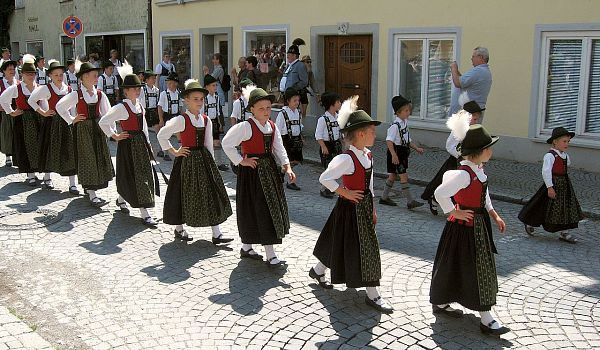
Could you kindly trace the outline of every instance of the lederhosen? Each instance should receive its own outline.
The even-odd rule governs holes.
[[[243,97],[239,97],[240,109],[240,118],[238,122],[242,122],[247,120],[249,118],[248,117],[252,116],[252,113],[248,111],[246,105],[245,105]],[[236,175],[238,174],[238,170],[239,166],[234,165],[230,160],[230,166],[232,170],[232,172]],[[242,148],[239,146],[235,148],[239,150]]]
[[[126,102],[122,102],[129,116],[127,120],[121,120],[120,124],[123,131],[129,133],[129,138],[118,141],[117,145],[116,164],[116,181],[117,191],[123,198],[127,202],[134,208],[150,208],[155,206],[155,179],[150,160],[150,151],[148,141],[143,131],[144,115],[144,110],[142,106],[142,113],[135,113]]]
[[[14,154],[13,137],[13,130],[14,118],[5,112],[3,110],[0,114],[0,152],[4,153],[6,156],[10,156]],[[13,85],[5,85],[4,78],[0,78],[0,95],[9,87]],[[12,106],[13,110],[16,109],[16,100],[14,97],[12,100]],[[20,81],[15,79],[13,84],[20,84]],[[13,160],[13,164],[16,165],[16,160],[17,159]]]
[[[329,139],[328,141],[323,140],[328,150],[329,154],[324,155],[319,147],[319,154],[321,159],[321,163],[324,168],[328,167],[330,161],[337,155],[342,153],[342,145],[341,140],[342,136],[340,132],[337,140],[334,138],[333,127],[339,127],[338,122],[336,121],[331,122],[327,115],[323,115],[328,133]]]
[[[114,76],[109,78],[110,79],[112,83],[111,85],[107,85],[107,79],[105,75],[104,74],[99,77],[102,78],[103,82],[102,90],[106,95],[108,99],[111,106],[114,106],[116,102],[116,97],[115,82],[116,78]],[[112,89],[112,93],[108,93],[109,88],[111,91]]]
[[[160,66],[161,64],[161,72],[159,75],[159,88],[163,91],[168,91],[167,87],[166,86],[166,80],[169,75],[169,74],[173,72],[174,65],[171,62],[171,68],[167,69],[161,61]]]
[[[397,126],[401,144],[400,145],[394,144],[394,148],[399,160],[399,164],[393,164],[391,152],[387,149],[387,172],[393,174],[406,174],[408,167],[408,163],[410,152],[410,142],[405,141],[405,137],[410,140],[410,133],[407,125],[405,128],[401,128],[400,124],[397,121],[392,124]]]
[[[72,91],[75,91],[79,89],[79,84],[78,79],[74,73],[70,73],[69,71],[66,71],[67,83],[67,85],[69,85]]]
[[[76,164],[74,154],[73,134],[71,126],[60,116],[57,114],[50,117],[44,117],[40,116],[41,123],[40,132],[41,137],[40,146],[40,162],[39,171],[59,173],[62,176],[71,176],[76,174]],[[53,84],[47,84],[50,95],[48,102],[49,110],[56,110],[56,105],[58,101],[66,95],[58,95],[54,89]],[[71,92],[70,86],[67,86],[67,94]]]
[[[289,221],[287,204],[280,175],[280,169],[277,165],[273,153],[273,140],[275,136],[276,127],[273,121],[268,120],[272,130],[271,134],[263,134],[253,118],[244,122],[249,124],[252,130],[251,138],[241,143],[241,150],[244,158],[258,158],[256,168],[244,166],[239,166],[236,190],[236,200],[237,222],[240,237],[243,243],[268,245],[281,243],[283,237],[289,233]]]
[[[192,123],[188,114],[182,113],[185,123],[185,129],[180,132],[182,147],[189,147],[190,153],[187,157],[176,157],[174,162],[169,181],[163,211],[163,218],[165,223],[173,225],[181,225],[186,224],[193,227],[200,227],[213,226],[223,223],[232,213],[232,208],[222,178],[213,158],[209,151],[205,146],[205,127],[196,127]],[[201,115],[206,126],[209,118],[205,115]]]
[[[381,275],[381,264],[378,241],[373,220],[373,198],[370,188],[371,176],[373,169],[371,152],[368,156],[371,161],[371,167],[365,168],[352,150],[344,152],[351,157],[354,167],[353,174],[343,175],[342,180],[345,189],[363,191],[364,197],[358,204],[339,196],[337,202],[320,234],[314,249],[313,254],[326,266],[331,269],[331,275],[332,283],[337,284],[344,283],[351,288],[378,286]]]
[[[172,118],[180,114],[179,111],[179,107],[180,95],[178,91],[177,92],[178,99],[174,100],[171,97],[170,91],[169,90],[165,90],[165,92],[167,100],[168,110],[164,111],[163,115],[164,121],[165,123]],[[173,109],[173,106],[176,106],[176,109]]]
[[[208,103],[208,94],[205,98],[206,107],[205,109],[206,113],[210,118],[212,123],[212,134],[213,140],[219,140],[220,132],[220,119],[223,118],[223,113],[222,108],[219,103],[219,97],[216,93],[214,96],[215,100],[213,103]],[[209,111],[211,108],[215,108],[215,117],[213,118],[209,116]]]
[[[447,221],[440,239],[434,262],[430,292],[430,303],[437,305],[446,304],[456,302],[469,309],[477,311],[489,311],[496,302],[498,287],[494,255],[497,251],[493,240],[490,217],[485,206],[487,189],[487,182],[481,182],[473,170],[468,165],[461,165],[457,169],[468,173],[470,180],[469,185],[456,193],[453,197],[457,207],[463,210],[472,210],[474,214],[474,219],[467,221],[458,220],[450,216]]]
[[[35,80],[38,85],[46,85],[48,84],[48,80],[47,71],[45,68],[43,69],[36,68],[36,76]],[[44,73],[43,76],[39,73],[42,72]]]
[[[37,171],[39,160],[39,117],[37,114],[27,102],[30,95],[25,95],[21,85],[25,83],[21,83],[17,85],[18,95],[16,99],[16,107],[24,112],[21,116],[13,117],[13,136],[14,156],[20,173],[31,173]]]
[[[539,189],[522,209],[519,214],[519,219],[525,224],[536,227],[542,226],[545,231],[552,232],[564,231],[578,227],[578,222],[583,219],[583,215],[572,185],[568,176],[567,159],[561,158],[559,154],[552,149],[548,153],[553,154],[554,160],[552,171],[552,175],[553,187],[556,193],[556,199],[550,199],[547,194],[548,188],[544,182]]]
[[[85,190],[96,190],[108,187],[108,183],[114,176],[114,170],[109,151],[105,135],[98,124],[100,117],[100,103],[103,93],[97,89],[98,102],[88,104],[85,100],[81,89],[77,91],[78,99],[76,106],[77,114],[83,114],[87,119],[73,124],[74,150],[77,168],[77,174],[79,182]]]
[[[281,112],[283,115],[286,124],[287,134],[282,136],[283,143],[288,155],[290,161],[303,161],[303,153],[302,155],[303,143],[302,136],[301,134],[294,136],[292,132],[292,126],[296,124],[299,128],[301,125],[300,119],[291,121],[286,110],[282,108]],[[300,114],[298,118],[301,118]]]
[[[145,102],[145,112],[146,122],[148,127],[152,127],[155,125],[159,124],[159,118],[157,110],[158,102],[158,94],[155,92],[149,92],[147,85],[144,85],[142,88],[144,92]],[[156,106],[150,109],[150,101],[149,103],[150,98],[155,98],[156,102]]]

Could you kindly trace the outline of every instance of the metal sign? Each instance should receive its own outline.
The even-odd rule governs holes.
[[[74,38],[80,35],[83,31],[83,25],[81,21],[81,20],[74,16],[69,16],[64,20],[63,25],[63,31],[68,37],[73,38]]]

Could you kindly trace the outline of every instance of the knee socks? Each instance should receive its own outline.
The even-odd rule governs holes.
[[[411,192],[410,191],[410,187],[408,183],[408,182],[406,183],[402,183],[402,191],[404,195],[407,199],[407,202],[412,202],[414,199]]]
[[[69,177],[69,184],[70,188],[72,186],[76,186],[76,179],[75,181],[76,176],[74,175],[70,176]]]
[[[395,181],[390,181],[389,179],[387,180],[386,180],[382,196],[382,199],[388,199],[389,197],[389,193],[393,186],[394,182]]]

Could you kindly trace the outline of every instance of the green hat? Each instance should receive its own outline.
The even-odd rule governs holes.
[[[244,88],[250,85],[252,85],[254,84],[252,80],[248,78],[243,78],[239,83],[240,88]]]
[[[152,70],[145,70],[143,73],[145,78],[147,79],[149,77],[153,76],[157,76],[157,74]]]
[[[0,72],[4,72],[10,65],[14,66],[15,68],[19,65],[18,64],[16,61],[12,60],[6,60],[8,61],[4,61],[0,67]]]
[[[131,88],[140,87],[144,85],[136,74],[127,74],[123,80],[123,82],[121,85],[122,88]]]
[[[273,95],[268,94],[266,91],[261,88],[255,88],[255,89],[251,91],[249,96],[248,107],[251,107],[256,103],[261,100],[270,100],[272,104],[275,100],[275,96]]]
[[[91,71],[100,71],[101,69],[94,66],[92,63],[88,62],[85,62],[81,64],[81,65],[78,72],[76,72],[76,77],[81,78],[82,75]]]
[[[194,79],[189,79],[191,80],[186,81],[185,87],[182,93],[182,96],[185,97],[190,93],[195,91],[199,91],[203,93],[206,97],[209,91],[202,87],[198,81]]]
[[[58,61],[52,61],[49,66],[47,70],[48,73],[56,69],[62,69],[64,72],[66,69],[67,68]]]
[[[69,59],[67,59],[66,64],[67,66],[71,65],[75,63],[75,60],[71,58]]]
[[[551,137],[547,140],[547,144],[552,144],[553,140],[554,140],[563,136],[570,136],[570,138],[574,138],[575,134],[574,132],[569,132],[566,128],[562,127],[558,127],[553,129]]]
[[[217,82],[217,79],[212,76],[211,74],[208,74],[204,76],[204,78],[203,82],[204,86],[207,86],[213,83]]]
[[[340,124],[340,128],[345,132],[351,131],[365,126],[372,125],[376,126],[381,124],[381,122],[373,119],[363,110],[356,110],[350,114],[347,121],[343,127]]]
[[[499,137],[495,136],[491,136],[485,128],[479,124],[471,125],[460,145],[460,150],[461,156],[466,156],[480,151],[490,147],[498,141]]]

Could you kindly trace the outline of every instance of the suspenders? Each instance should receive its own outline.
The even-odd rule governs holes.
[[[286,111],[283,108],[281,111],[284,117],[284,118],[286,125],[287,132],[290,138],[294,137],[298,137],[299,135],[297,136],[293,136],[292,129],[292,125],[300,125],[300,120],[290,120],[288,115]]]
[[[166,94],[168,102],[169,114],[174,115],[180,114],[179,113],[179,98],[175,100],[172,100],[170,94],[170,93],[167,89]],[[173,105],[176,105],[177,107],[175,111],[173,113]]]
[[[398,127],[399,134],[401,142],[401,144],[400,145],[404,147],[409,147],[410,141],[407,142],[404,137],[406,134],[406,137],[410,140],[410,134],[408,129],[408,125],[406,128],[401,128],[400,124],[397,122],[393,123]]]
[[[157,94],[155,92],[149,93],[147,87],[147,85],[145,85],[141,88],[143,88],[145,100],[145,105],[146,109],[149,109],[149,99],[152,97],[156,99],[157,98]],[[168,94],[167,95],[168,97]]]
[[[338,141],[341,139],[341,133],[340,136],[337,141],[334,137],[333,131],[333,127],[338,127],[338,123],[337,121],[331,122],[328,116],[327,115],[323,115],[323,116],[325,120],[328,133],[329,137],[329,140],[333,142]]]
[[[115,78],[111,79],[112,83],[111,85],[107,85],[107,80],[105,75],[104,74],[100,76],[103,80],[103,90],[105,93],[105,94],[109,95],[108,89],[112,89],[113,92],[110,95],[114,95],[115,94],[114,83],[114,79]]]

